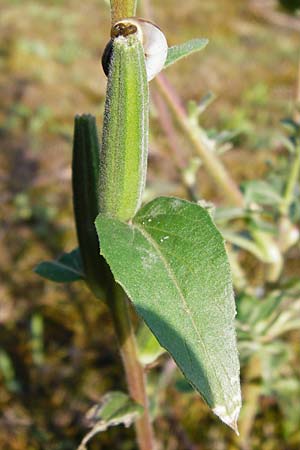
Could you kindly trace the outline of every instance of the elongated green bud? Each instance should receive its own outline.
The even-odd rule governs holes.
[[[104,291],[112,281],[112,276],[108,267],[103,257],[99,257],[99,245],[94,223],[95,218],[99,212],[98,197],[99,169],[99,154],[100,150],[99,145],[95,118],[90,115],[75,116],[72,170],[73,202],[77,233],[86,281],[90,288],[97,297],[105,298],[106,294]]]
[[[147,165],[148,139],[148,117],[149,99],[147,78],[145,64],[144,51],[141,43],[135,34],[125,37],[121,36],[116,38],[112,42],[112,56],[110,61],[105,110],[102,145],[100,155],[100,179],[99,192],[100,212],[122,220],[127,221],[133,217],[140,206],[145,184]]]

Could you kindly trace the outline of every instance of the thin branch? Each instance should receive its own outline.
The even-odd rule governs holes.
[[[189,119],[179,97],[169,83],[164,75],[161,74],[156,77],[156,84],[161,94],[162,94],[173,113],[179,125],[187,136],[194,147],[208,173],[223,194],[227,199],[229,203],[238,207],[244,207],[244,202],[243,195],[236,184],[227,171],[218,157],[209,146],[207,140],[200,132],[199,128],[194,126]]]
[[[195,190],[195,186],[190,183],[188,183],[186,177],[184,176],[184,172],[186,165],[185,159],[183,155],[182,148],[180,145],[179,137],[172,120],[171,114],[164,100],[157,90],[154,90],[152,95],[154,103],[156,107],[159,118],[160,124],[167,138],[168,144],[172,152],[172,158],[174,162],[176,169],[180,177],[182,183],[186,189],[188,197],[193,201],[197,201],[198,199]]]
[[[111,5],[111,11],[112,23],[114,23],[119,20],[123,18],[135,16],[137,0],[112,0],[110,1]]]

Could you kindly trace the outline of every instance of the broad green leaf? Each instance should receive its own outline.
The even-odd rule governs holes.
[[[208,404],[221,419],[235,430],[241,404],[239,373],[239,365],[234,327],[235,307],[229,266],[222,236],[217,230],[207,209],[184,200],[163,197],[154,200],[141,209],[129,225],[112,218],[100,214],[96,220],[96,226],[101,242],[101,251],[110,266],[116,281],[121,284],[139,313],[152,331],[162,346],[168,350],[188,380],[201,394]]]
[[[193,387],[189,384],[185,378],[178,378],[175,383],[175,387],[179,392],[187,394],[192,393],[194,393],[194,391]]]
[[[136,403],[125,393],[116,391],[106,393],[99,404],[93,406],[86,414],[86,424],[93,429],[83,438],[78,450],[86,450],[86,445],[90,439],[98,433],[106,431],[109,427],[123,424],[127,427],[131,425],[143,412],[143,407]]]
[[[41,262],[34,270],[40,276],[49,280],[60,283],[66,283],[84,279],[84,275],[83,271],[81,258],[79,249],[75,249],[69,253],[65,253],[60,256],[57,260]]]
[[[164,67],[165,68],[185,57],[188,56],[193,53],[201,50],[206,47],[209,41],[208,42],[208,39],[201,38],[203,39],[197,38],[199,39],[193,39],[182,44],[170,47],[168,50],[168,53],[166,61]]]

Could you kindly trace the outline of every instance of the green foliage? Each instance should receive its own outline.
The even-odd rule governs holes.
[[[141,209],[129,225],[100,213],[96,221],[96,225],[101,244],[101,251],[110,266],[116,281],[121,284],[133,302],[138,312],[153,332],[161,345],[169,351],[187,378],[200,393],[217,415],[226,423],[235,429],[241,403],[239,380],[239,368],[233,324],[235,313],[230,271],[222,237],[215,227],[208,211],[198,205],[179,199],[162,197],[153,201]]]
[[[237,303],[238,318],[237,326],[241,353],[243,360],[251,355],[252,352],[264,352],[264,348],[270,351],[273,345],[276,347],[278,343],[278,338],[280,338],[286,333],[300,328],[300,301],[294,298],[299,292],[296,293],[294,288],[291,290],[284,290],[272,293],[264,298],[258,298],[244,294],[239,295]]]
[[[144,365],[149,365],[155,362],[159,356],[161,356],[165,351],[165,349],[161,347],[159,343],[153,334],[147,326],[143,322],[139,328],[136,336],[137,340],[138,349],[140,362]]]
[[[100,150],[97,130],[95,118],[89,114],[75,117],[73,148],[72,173],[73,203],[77,234],[86,281],[89,286],[96,296],[105,299],[106,295],[106,290],[111,283],[110,273],[103,259],[99,255],[99,246],[94,225],[94,221],[99,211],[99,201],[98,197],[99,185],[99,166],[100,162],[99,158]]]
[[[164,66],[166,68],[171,65],[183,58],[188,56],[192,54],[205,48],[209,41],[203,38],[199,38],[197,39],[193,39],[182,44],[174,46],[169,48],[168,51],[167,59]]]
[[[285,129],[288,133],[288,138],[284,141],[287,143],[286,147],[292,154],[296,152],[296,148],[300,145],[300,123],[296,121],[292,118],[286,118],[281,121],[281,123]]]
[[[82,280],[85,278],[83,270],[82,261],[79,249],[75,249],[69,253],[65,253],[60,256],[57,260],[51,261],[47,261],[39,263],[37,267],[34,269],[36,273],[42,277],[55,282],[62,283],[67,283],[75,281]]]
[[[290,12],[294,12],[298,9],[300,9],[300,0],[279,0],[280,5],[288,11]]]
[[[175,383],[175,387],[179,392],[187,394],[190,393],[194,392],[192,387],[187,381],[185,378],[179,378]]]
[[[263,180],[251,180],[243,184],[244,194],[246,205],[250,207],[252,203],[262,205],[278,206],[282,200],[281,194],[277,192],[275,187],[269,183]]]
[[[299,281],[297,280],[289,285],[281,287],[262,298],[251,296],[244,293],[237,298],[237,327],[239,347],[242,365],[246,365],[254,357],[258,357],[261,365],[261,371],[259,376],[261,391],[264,395],[276,398],[280,409],[284,417],[283,422],[286,434],[290,435],[298,430],[300,410],[297,400],[300,392],[300,383],[294,365],[295,356],[290,343],[285,337],[292,331],[300,330],[300,318]]]
[[[2,376],[7,389],[10,392],[16,392],[20,391],[20,386],[16,378],[15,370],[13,364],[13,363],[9,355],[4,349],[0,348],[0,373]]]
[[[101,432],[106,431],[109,427],[123,424],[127,427],[131,425],[143,412],[143,408],[139,405],[130,399],[128,395],[118,391],[111,392],[108,392],[101,400],[99,404],[93,406],[86,414],[86,424],[93,429],[84,437],[78,450],[85,450],[87,449],[86,445],[92,437]]]
[[[98,72],[85,70],[95,64],[94,54],[98,54],[101,32],[87,33],[81,3],[77,2],[74,11],[65,8],[64,2],[58,0],[41,6],[30,2],[17,10],[12,7],[15,2],[4,1],[1,56],[4,77],[10,81],[3,94],[4,112],[7,104],[11,104],[4,126],[4,174],[1,178],[1,189],[6,179],[7,160],[12,166],[15,180],[15,169],[22,167],[22,179],[27,156],[49,173],[46,183],[47,201],[40,206],[49,212],[56,205],[55,219],[45,231],[42,244],[35,231],[40,218],[32,208],[32,195],[26,190],[8,192],[13,196],[13,210],[11,215],[4,195],[4,228],[12,238],[3,240],[1,276],[4,271],[3,319],[4,346],[9,348],[0,354],[1,378],[1,408],[17,416],[14,438],[18,447],[56,448],[74,449],[78,440],[78,414],[82,413],[85,398],[91,391],[84,387],[92,385],[92,394],[116,379],[120,371],[111,361],[110,329],[104,307],[98,320],[91,320],[90,316],[98,318],[99,309],[87,300],[76,285],[62,291],[55,297],[55,289],[44,289],[41,283],[33,281],[24,269],[44,257],[44,249],[48,253],[58,252],[63,243],[71,249],[73,244],[68,210],[65,206],[68,196],[66,183],[56,183],[56,175],[65,165],[64,155],[69,155],[68,142],[71,126],[67,118],[73,116],[74,102],[67,99],[76,98],[76,110],[81,111],[88,105],[98,114],[102,100]],[[218,74],[231,74],[233,89],[228,89],[227,77],[218,77],[217,89],[220,99],[205,117],[201,116],[212,98],[191,102],[189,112],[201,125],[218,121],[218,117],[224,116],[225,127],[242,132],[234,142],[239,144],[237,151],[227,156],[226,163],[238,182],[242,181],[247,208],[228,208],[218,200],[213,216],[227,239],[238,301],[238,337],[246,392],[249,362],[258,354],[262,363],[261,371],[254,380],[262,397],[254,409],[257,414],[254,433],[248,437],[247,445],[295,449],[299,447],[299,352],[298,339],[297,294],[291,299],[283,297],[287,290],[286,282],[294,274],[299,275],[297,236],[285,248],[282,241],[297,228],[300,215],[299,198],[299,182],[294,186],[292,198],[284,209],[286,215],[282,221],[280,208],[295,157],[299,126],[293,118],[283,121],[290,135],[279,140],[277,130],[269,126],[290,110],[292,101],[286,102],[286,87],[294,91],[297,56],[297,36],[281,34],[280,28],[251,22],[252,28],[246,36],[243,27],[229,29],[224,17],[224,8],[231,10],[233,3],[227,0],[223,4],[213,1],[210,8],[186,25],[190,33],[197,33],[196,27],[208,33],[215,18],[221,25],[214,28],[213,44],[207,57],[209,65],[198,69],[211,89],[210,71],[216,61]],[[171,388],[165,393],[166,384],[157,386],[162,392],[149,389],[150,403],[162,397],[166,406],[172,393],[172,410],[159,408],[159,414],[165,413],[175,432],[179,421],[189,430],[189,438],[203,449],[227,445],[221,429],[206,420],[200,402],[190,402]],[[252,234],[254,228],[267,234],[284,258],[284,272],[271,286],[267,277],[270,261]],[[192,182],[194,198],[215,198],[206,176],[198,177],[198,168],[203,162],[192,153],[191,160],[195,163],[187,175]],[[27,290],[45,313],[45,361],[38,371],[32,362],[39,361],[43,336],[31,310],[31,301],[24,306],[24,294]],[[145,325],[138,337],[141,359],[146,365],[154,360],[161,348]],[[159,191],[172,174],[160,164],[158,171],[155,158],[151,174],[152,192]],[[100,447],[132,448],[125,431],[121,442],[112,432],[100,438]],[[45,164],[44,156],[49,154],[49,131],[56,132],[61,155]],[[218,154],[229,149],[230,145],[215,145],[225,134],[210,128],[206,133]],[[197,88],[191,73],[188,77],[181,74],[185,98],[190,98]],[[155,370],[148,372],[149,386],[155,374],[165,376],[169,368],[166,356],[159,360]],[[34,150],[24,154],[24,160],[10,160],[17,140],[22,148],[24,143]],[[10,446],[11,435],[4,423],[2,429],[1,447]],[[25,385],[24,395],[11,399],[8,392],[18,392],[18,380]],[[192,390],[182,378],[175,386],[180,392]],[[39,184],[43,177],[39,177],[35,190],[36,197],[44,200],[45,195]],[[65,37],[55,29],[59,17],[68,33]],[[256,57],[254,66],[245,47],[256,47]],[[172,179],[171,192],[182,192],[184,187]],[[9,84],[20,79],[21,72],[22,83],[17,83],[19,98]],[[55,384],[55,396],[40,395]],[[99,2],[90,2],[91,13],[99,11]],[[27,410],[26,391],[31,393],[31,412]],[[236,7],[232,19],[240,24],[241,16]],[[14,235],[17,231],[21,249],[15,250]],[[85,326],[92,337],[90,346],[83,332]],[[32,24],[43,24],[36,38]],[[57,86],[67,95],[58,102]],[[23,415],[25,423],[38,423],[38,430],[34,426],[22,427]],[[173,19],[177,38],[182,29]],[[173,156],[168,148],[167,158],[171,168]],[[103,375],[98,385],[94,380],[99,378],[99,364]],[[72,302],[66,302],[67,291],[72,293]],[[6,307],[17,304],[6,317]],[[55,374],[52,379],[47,368],[51,365]],[[185,146],[181,146],[183,160],[190,158],[184,154]],[[71,363],[65,356],[77,354]],[[154,144],[159,150],[160,140],[154,138]],[[240,66],[245,71],[246,77],[240,76]],[[31,177],[30,183],[35,187],[36,177]],[[60,63],[71,65],[68,72]],[[247,19],[247,11],[242,10],[243,20]],[[191,68],[192,64],[188,58],[184,63]],[[62,425],[67,435],[61,438]],[[67,406],[56,401],[61,397]],[[22,317],[32,318],[28,324]],[[228,444],[237,449],[239,443]],[[62,4],[54,10],[53,3]],[[11,262],[6,253],[14,255]],[[99,247],[95,246],[97,261]],[[275,142],[275,151],[270,147]]]

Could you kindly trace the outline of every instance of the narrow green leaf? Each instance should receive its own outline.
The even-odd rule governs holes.
[[[200,100],[199,102],[192,100],[189,101],[187,106],[188,110],[188,116],[192,118],[196,118],[198,120],[200,115],[204,112],[205,112],[209,105],[215,100],[216,96],[213,92],[209,92],[203,96]]]
[[[241,404],[238,360],[234,325],[235,309],[230,270],[222,236],[216,228],[208,211],[198,205],[179,199],[162,197],[151,202],[141,209],[130,225],[100,214],[96,221],[97,232],[101,239],[101,251],[110,266],[116,281],[121,284],[136,308],[163,347],[169,351],[188,380],[201,394],[208,404],[221,419],[235,430]]]
[[[274,186],[267,182],[263,180],[251,180],[244,183],[243,184],[245,203],[248,205],[255,203],[262,205],[269,205],[274,206],[279,205],[282,200],[281,196]]]
[[[94,224],[95,219],[99,211],[98,194],[99,196],[99,167],[100,163],[99,159],[100,149],[96,124],[95,117],[86,114],[79,116],[75,116],[73,150],[72,173],[73,203],[77,234],[83,266],[87,284],[95,295],[100,298],[105,298],[105,289],[111,282],[111,274],[107,265],[103,258],[99,258],[99,245]]]
[[[136,403],[125,393],[117,391],[112,391],[104,395],[99,404],[93,406],[86,414],[86,424],[93,429],[83,438],[78,450],[86,450],[86,445],[90,439],[98,433],[106,431],[109,427],[123,424],[127,427],[131,425],[143,412],[143,407]]]
[[[271,262],[269,257],[263,251],[256,242],[251,239],[240,234],[235,232],[224,230],[222,230],[223,235],[226,240],[227,241],[239,247],[240,248],[245,250],[252,254],[258,259],[265,263],[269,263]]]
[[[185,57],[190,55],[195,52],[199,51],[205,48],[208,43],[208,39],[202,38],[193,39],[182,44],[170,47],[168,50],[168,55],[164,67],[165,68]]]
[[[228,222],[232,220],[241,219],[247,219],[252,216],[251,215],[252,211],[245,210],[244,208],[232,207],[217,207],[214,214],[214,219],[217,224],[223,224]]]
[[[0,373],[4,383],[6,387],[9,392],[18,392],[22,389],[16,377],[16,374],[12,359],[8,353],[3,349],[0,346]]]
[[[121,423],[127,423],[128,416],[131,416],[133,412],[138,414],[143,412],[143,407],[134,402],[128,395],[122,392],[118,391],[113,391],[104,395],[100,403],[92,407],[87,413],[86,418],[89,424],[93,426],[100,420],[106,423],[107,426],[115,425]]]
[[[75,249],[69,253],[65,253],[60,256],[57,260],[40,262],[34,270],[40,276],[49,280],[60,283],[66,283],[80,280],[84,279],[84,275],[83,270],[81,257],[79,249]]]

